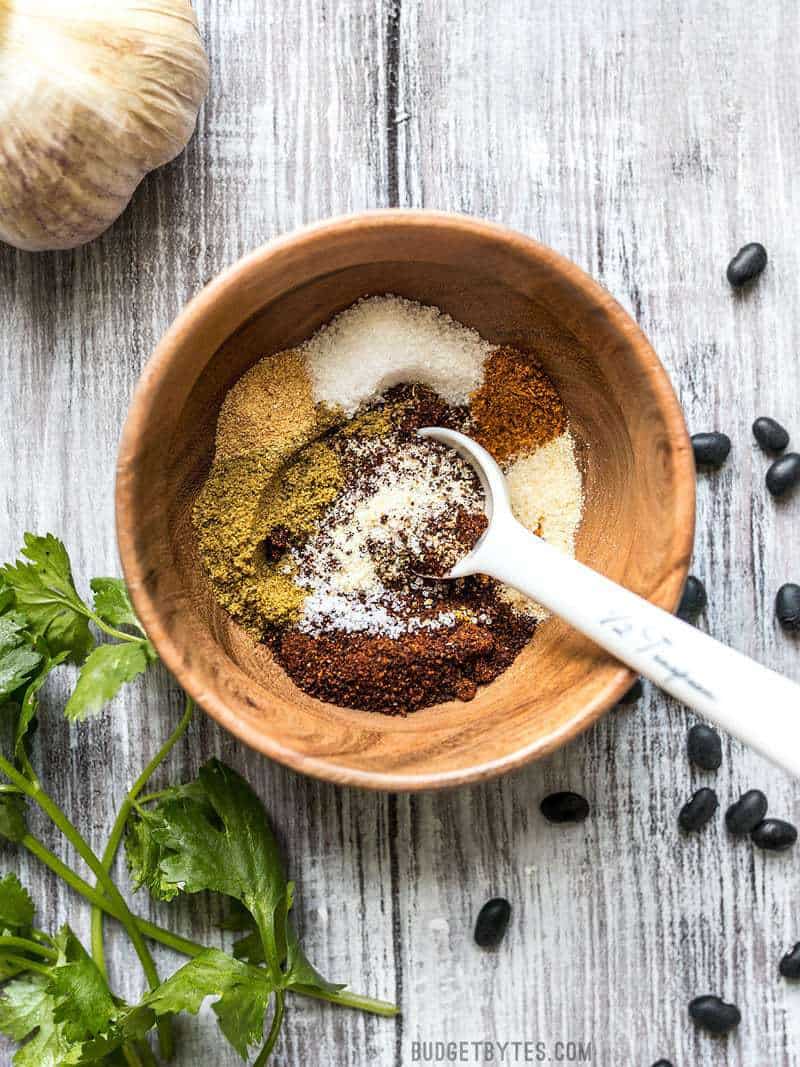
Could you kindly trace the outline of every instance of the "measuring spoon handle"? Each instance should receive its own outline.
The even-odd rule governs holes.
[[[490,533],[470,557],[470,569],[486,573],[510,585],[558,615],[632,669],[795,775],[800,776],[800,685],[750,659],[561,552],[529,532],[508,514],[494,517]]]

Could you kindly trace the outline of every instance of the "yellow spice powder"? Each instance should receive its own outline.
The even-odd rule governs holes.
[[[265,358],[250,368],[227,394],[218,417],[216,440],[216,458],[238,454],[276,450],[285,456],[290,453],[294,442],[307,440],[317,421],[317,409],[313,399],[312,386],[301,353],[293,348]]]
[[[225,398],[218,421],[216,451],[212,467],[194,505],[193,518],[201,556],[219,602],[242,626],[259,636],[268,624],[280,625],[297,619],[306,593],[293,582],[293,568],[288,555],[274,562],[267,559],[262,546],[267,533],[278,523],[296,534],[309,533],[322,509],[334,499],[343,479],[336,456],[328,447],[313,441],[342,417],[338,412],[313,403],[311,385],[300,355],[292,349],[260,361],[240,379]]]

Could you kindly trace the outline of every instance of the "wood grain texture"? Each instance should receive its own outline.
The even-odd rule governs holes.
[[[393,204],[461,210],[501,220],[561,250],[599,278],[638,318],[676,382],[692,430],[723,428],[735,441],[727,468],[700,481],[695,571],[709,583],[710,607],[700,625],[795,678],[800,678],[800,646],[776,628],[770,604],[779,584],[797,578],[800,496],[777,505],[763,491],[764,460],[749,436],[753,416],[769,412],[800,434],[800,250],[795,240],[800,222],[800,12],[793,1],[686,0],[682,2],[478,0],[301,0],[290,7],[238,0],[197,9],[212,62],[212,87],[196,139],[182,158],[145,182],[129,211],[104,239],[74,254],[37,257],[0,250],[2,556],[13,554],[25,529],[51,529],[66,538],[80,576],[117,571],[111,502],[115,447],[134,382],[150,350],[185,300],[221,268],[278,231],[336,212]],[[777,960],[800,935],[796,903],[798,854],[774,858],[728,841],[719,823],[696,840],[681,840],[674,824],[679,803],[708,777],[691,771],[683,755],[687,718],[681,709],[650,691],[640,706],[613,715],[559,754],[506,780],[445,795],[390,798],[314,784],[247,752],[203,717],[172,763],[184,775],[215,752],[248,775],[273,813],[301,889],[298,905],[309,953],[323,972],[378,996],[399,996],[405,1013],[396,1025],[308,1003],[293,1003],[276,1064],[406,1065],[416,1038],[594,1039],[596,1064],[649,1064],[664,1055],[679,1067],[796,1067],[800,1062],[800,991],[777,979]],[[74,732],[60,720],[61,693],[54,687],[38,743],[38,762],[58,797],[100,845],[114,816],[111,788],[127,785],[179,714],[180,696],[162,676],[124,696],[102,720]],[[800,788],[732,742],[714,782],[724,804],[748,786],[765,788],[775,813],[800,818]],[[686,1002],[701,992],[717,992],[741,1005],[744,1020],[736,1036],[722,1043],[696,1035],[686,1020]],[[87,912],[34,865],[4,849],[1,862],[34,884],[45,926],[69,919],[86,935]],[[494,892],[508,895],[515,907],[512,930],[501,952],[483,956],[470,941],[477,908]],[[206,1014],[184,1023],[180,1065],[238,1063]],[[577,830],[544,825],[537,804],[550,789],[570,787],[589,796],[595,814]],[[728,257],[747,240],[763,241],[771,264],[753,292],[733,295],[723,279]],[[120,993],[136,996],[143,984],[127,947],[115,933],[113,974]],[[213,915],[196,903],[169,912],[175,926],[214,939]]]

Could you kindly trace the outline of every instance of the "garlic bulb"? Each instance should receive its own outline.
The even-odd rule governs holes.
[[[66,249],[88,242],[104,232],[122,213],[145,174],[178,156],[191,136],[208,84],[208,65],[190,0],[0,0],[0,239],[25,250]]]

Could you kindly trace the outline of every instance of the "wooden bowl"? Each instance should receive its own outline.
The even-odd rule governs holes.
[[[168,669],[208,713],[251,747],[299,771],[339,783],[389,790],[431,789],[490,778],[542,756],[576,736],[616,702],[633,680],[630,672],[558,619],[547,620],[512,667],[468,703],[453,702],[396,718],[323,704],[298,690],[262,647],[244,634],[214,602],[199,562],[189,511],[211,461],[217,412],[228,388],[260,357],[297,344],[360,296],[390,292],[437,306],[494,342],[531,348],[558,385],[568,409],[585,471],[586,508],[578,543],[578,558],[665,608],[674,610],[686,576],[693,538],[695,488],[693,459],[682,413],[663,367],[635,322],[602,287],[564,257],[522,235],[476,219],[428,212],[381,211],[324,223],[275,241],[236,264],[194,298],[166,334],[141,377],[124,431],[117,470],[117,524],[122,565],[137,612]]]

